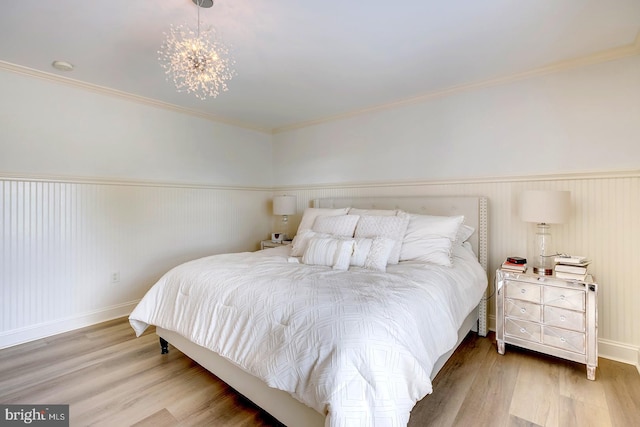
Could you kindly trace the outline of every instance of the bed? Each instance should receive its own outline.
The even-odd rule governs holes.
[[[433,266],[410,260],[387,265],[382,271],[350,266],[346,271],[312,260],[311,248],[342,247],[342,239],[326,238],[326,234],[312,232],[303,256],[292,257],[300,243],[251,253],[215,255],[186,263],[168,272],[145,296],[130,316],[131,325],[139,336],[150,325],[155,325],[164,352],[170,343],[287,426],[406,425],[413,405],[431,391],[431,381],[466,335],[472,330],[485,337],[487,330],[486,292],[487,242],[487,198],[468,196],[332,198],[314,200],[312,206],[318,212],[346,210],[359,213],[361,224],[379,212],[395,210],[415,218],[464,216],[464,226],[475,231],[463,242],[454,242],[452,252],[453,267]],[[214,280],[222,290],[211,299],[191,282]],[[442,278],[455,271],[453,281],[470,282],[462,286],[439,286],[431,276]],[[394,246],[386,239],[368,239],[369,245],[388,248]],[[425,295],[439,302],[430,308]],[[342,336],[337,344],[327,331]],[[283,306],[276,301],[281,293],[287,303]],[[205,315],[195,316],[186,308],[190,303],[192,310]],[[327,365],[336,366],[337,375]],[[392,313],[390,306],[401,309]],[[451,305],[448,300],[461,301]]]

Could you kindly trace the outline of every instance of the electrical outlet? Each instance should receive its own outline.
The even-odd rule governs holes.
[[[111,283],[116,283],[120,281],[120,272],[113,272],[111,275]]]

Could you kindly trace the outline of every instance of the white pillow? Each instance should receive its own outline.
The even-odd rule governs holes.
[[[296,235],[292,242],[292,246],[290,255],[294,257],[298,257],[302,256],[306,249],[310,240],[314,237],[329,237],[329,235],[318,233],[311,230],[306,230]]]
[[[434,245],[447,252],[449,259],[448,265],[450,265],[450,257],[451,245],[456,238],[459,229],[464,219],[463,215],[453,216],[437,216],[413,214],[409,214],[410,218],[409,222],[402,245],[399,258],[401,261],[412,260],[418,260],[428,258],[433,250]],[[442,240],[443,238],[449,240],[449,244]],[[429,242],[433,239],[437,239],[437,242]]]
[[[312,231],[322,233],[334,235],[338,236],[353,237],[356,225],[360,217],[357,215],[349,215],[327,216],[322,215],[316,217],[315,221],[312,228]]]
[[[462,245],[465,242],[472,236],[475,231],[476,230],[472,227],[465,224],[461,224],[455,239],[454,244],[458,245]]]
[[[356,228],[354,236],[357,238],[367,238],[384,237],[394,240],[394,246],[388,257],[387,264],[397,264],[399,260],[400,251],[409,220],[409,214],[402,212],[398,212],[397,216],[361,216]]]
[[[354,248],[350,263],[353,266],[364,267],[366,259],[370,252],[373,241],[373,239],[367,238],[354,238]]]
[[[401,259],[401,262],[412,261],[422,262],[445,266],[452,266],[452,248],[453,244],[450,239],[443,237],[433,237],[435,238],[424,239],[420,242],[419,249],[419,253],[410,259]]]
[[[380,252],[386,253],[383,260],[385,265],[382,267],[386,267],[386,262],[390,252],[393,248],[395,242],[391,239],[380,237],[374,238],[358,238],[354,239],[354,246],[353,253],[351,258],[350,265],[360,267],[364,267],[369,258],[369,263],[376,264],[379,257],[382,256]]]
[[[330,237],[314,237],[309,240],[308,245],[302,257],[302,264],[330,266],[336,270],[347,270],[349,266],[350,261],[353,250],[354,241],[351,239],[342,239]]]
[[[366,209],[350,208],[348,215],[371,216],[396,216],[398,211],[396,210],[392,210],[370,209]]]
[[[306,247],[306,242],[302,241],[304,238],[304,231],[310,231],[317,217],[321,215],[326,216],[346,215],[349,209],[350,208],[339,208],[335,209],[325,208],[306,208],[304,212],[295,237],[292,242],[292,251],[291,256],[302,256],[303,253]]]
[[[304,212],[300,223],[298,227],[297,233],[307,230],[312,229],[314,223],[317,216],[330,216],[345,215],[349,212],[349,208],[339,208],[335,209],[325,208],[306,208]]]
[[[386,271],[386,267],[389,256],[395,245],[395,241],[391,239],[382,237],[377,237],[371,240],[371,244],[369,246],[369,250],[365,258],[363,265],[364,268],[382,272]],[[354,247],[354,254],[356,251]]]

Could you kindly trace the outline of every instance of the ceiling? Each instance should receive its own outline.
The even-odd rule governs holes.
[[[159,65],[157,51],[169,26],[184,23],[196,26],[197,7],[189,0],[117,0],[97,1],[75,0],[4,0],[0,6],[0,61],[159,101],[257,129],[275,131],[398,102],[459,86],[500,78],[636,43],[640,28],[640,0],[429,0],[396,2],[375,0],[361,1],[327,0],[320,2],[297,0],[217,0],[211,9],[201,9],[201,24],[214,26],[234,54],[237,76],[229,82],[229,91],[203,101],[188,93],[178,93]],[[53,59],[73,63],[76,69],[66,73],[51,68]]]

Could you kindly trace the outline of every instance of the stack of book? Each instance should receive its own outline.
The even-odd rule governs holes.
[[[583,256],[561,256],[555,258],[555,276],[562,279],[585,280],[587,276],[587,270],[590,260]]]
[[[508,257],[502,264],[501,269],[506,271],[519,272],[524,273],[527,269],[527,261],[525,258],[517,257]]]

